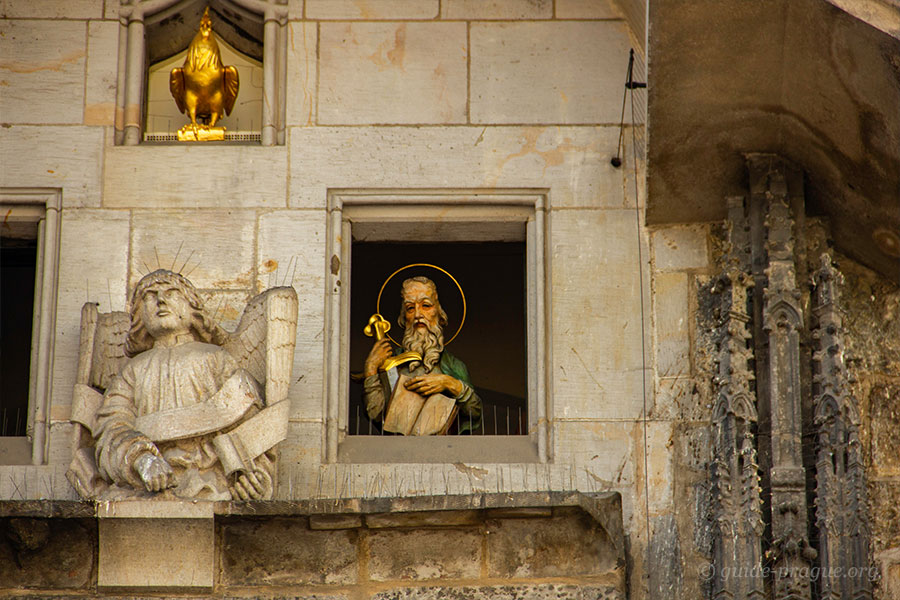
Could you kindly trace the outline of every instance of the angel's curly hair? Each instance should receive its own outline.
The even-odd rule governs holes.
[[[191,318],[191,332],[198,341],[219,345],[224,344],[227,334],[213,321],[204,308],[202,300],[193,285],[183,275],[164,269],[159,269],[143,277],[135,287],[132,297],[130,312],[131,324],[126,340],[125,353],[128,357],[132,357],[153,347],[154,340],[147,331],[141,317],[141,307],[144,295],[151,286],[162,283],[170,285],[184,294],[192,309]]]

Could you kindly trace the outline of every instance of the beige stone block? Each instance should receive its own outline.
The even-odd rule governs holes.
[[[449,188],[533,187],[551,189],[550,202],[553,207],[625,207],[623,192],[623,172],[610,166],[609,155],[618,140],[617,128],[610,127],[450,127],[416,128],[399,127],[334,128],[291,128],[291,206],[325,208],[326,189],[335,187],[400,188],[424,187]]]
[[[1,0],[0,5],[0,18],[13,19],[26,19],[30,18],[49,19],[93,19],[102,18],[103,3],[95,0],[43,0],[36,2],[32,0]],[[118,2],[107,2],[106,4],[118,7]]]
[[[642,354],[645,345],[649,350],[650,308],[645,246],[639,257],[638,244],[646,245],[642,235],[639,239],[635,213],[628,210],[567,210],[552,212],[550,228],[552,288],[553,292],[551,330],[553,354],[553,395],[555,416],[573,418],[639,418],[643,407],[646,375]],[[644,259],[644,314],[642,315],[640,256]],[[649,343],[642,343],[642,317],[646,323],[643,331]],[[645,390],[652,394],[652,383]]]
[[[317,65],[316,49],[318,36],[316,22],[298,22],[292,21],[287,24],[287,33],[288,37],[287,54],[286,122],[288,126],[311,126],[315,124]]]
[[[319,45],[318,124],[428,124],[461,123],[466,122],[467,60],[466,23],[351,23],[321,23]]]
[[[259,218],[257,280],[258,290],[283,285],[293,285],[297,291],[299,303],[298,312],[297,344],[294,355],[294,367],[291,391],[292,405],[291,418],[322,419],[322,370],[324,346],[324,312],[326,293],[325,268],[325,215],[323,211],[284,210],[266,213]]]
[[[306,0],[306,19],[353,19],[370,20],[393,19],[432,19],[438,17],[439,0]]]
[[[285,206],[286,192],[287,152],[283,146],[265,147],[242,145],[173,144],[154,146],[107,146],[105,154],[104,206],[115,207],[199,208],[204,207],[257,207],[280,208]]]
[[[81,500],[64,475],[69,465],[57,464],[40,466],[0,466],[0,500],[42,500],[46,499],[63,500]]]
[[[252,297],[251,292],[201,291],[199,294],[207,311],[215,321],[228,331],[233,331],[237,328],[247,303]],[[188,257],[182,256],[176,262],[176,269],[182,265],[182,260]],[[166,268],[170,268],[171,264],[163,266]]]
[[[24,123],[81,124],[83,115],[86,23],[74,21],[27,21],[11,20],[0,22],[0,116],[4,123]]]
[[[442,19],[449,19],[478,20],[491,19],[548,19],[553,17],[553,0],[442,0]]]
[[[276,447],[279,455],[277,488],[274,496],[276,500],[298,500],[310,498],[310,488],[322,483],[318,474],[318,468],[321,464],[324,427],[322,421],[289,421],[287,437]],[[298,401],[297,394],[292,393],[290,397],[292,404]],[[318,397],[314,401],[321,404],[321,391]],[[313,400],[310,398],[301,398],[302,401]]]
[[[54,422],[50,424],[49,441],[47,456],[47,464],[60,465],[68,466],[72,458],[72,441],[76,425],[69,422]]]
[[[624,17],[613,0],[556,0],[556,18],[561,19],[620,19]]]
[[[146,590],[211,589],[214,579],[214,521],[210,518],[193,519],[141,518],[101,518],[98,527],[98,560],[97,583],[99,589],[122,588]]]
[[[654,257],[654,265],[657,270],[670,270],[703,269],[708,267],[709,263],[707,240],[708,236],[707,226],[675,226],[658,229],[652,232],[652,245]]]
[[[85,88],[84,124],[89,125],[114,125],[116,94],[119,26],[117,22],[103,22],[93,21],[88,23],[88,43],[87,76]]]
[[[682,272],[658,273],[654,277],[653,296],[656,333],[656,364],[658,377],[678,377],[690,375],[690,351],[688,295],[688,275]]]
[[[673,512],[673,467],[675,454],[672,450],[672,438],[673,432],[671,422],[647,422],[647,434],[648,502],[650,516]],[[641,470],[643,463],[639,463]],[[636,453],[635,460],[639,459]]]
[[[214,502],[202,501],[185,501],[178,499],[165,499],[155,498],[151,499],[101,502],[96,504],[96,516],[100,519],[116,518],[123,519],[167,519],[171,520],[180,519],[214,519]]]
[[[66,208],[61,215],[59,262],[51,408],[51,415],[61,416],[70,407],[78,362],[81,311],[85,302],[96,302],[102,312],[126,310],[126,295],[125,282],[127,278],[130,215],[128,211]]]
[[[100,179],[103,167],[102,151],[103,145],[103,129],[98,127],[69,126],[51,127],[14,126],[2,129],[0,137],[0,187],[45,187],[62,189],[62,202],[65,207],[100,206]]]
[[[440,530],[414,529],[405,531],[391,530],[371,532],[368,537],[369,553],[368,569],[370,578],[375,581],[408,580],[416,581],[442,579],[473,579],[479,577],[481,566],[482,542],[480,533],[474,529],[464,530]]]
[[[694,421],[702,419],[708,419],[711,408],[699,404],[699,395],[695,397],[694,392],[694,380],[689,377],[658,377],[652,410],[650,412],[651,417],[657,419],[664,419]]]
[[[254,252],[256,213],[249,210],[209,210],[196,210],[134,211],[132,223],[131,256],[129,290],[133,289],[140,277],[157,268],[170,268],[173,263],[198,289],[233,290],[250,290],[255,283]],[[182,261],[187,261],[183,270],[178,268]]]
[[[471,25],[470,119],[474,123],[557,123],[562,124],[585,123],[618,123],[621,118],[621,81],[631,45],[626,26],[619,21],[566,22],[554,21],[541,23],[475,23]]]
[[[577,464],[577,474],[586,476],[587,480],[580,483],[579,488],[583,491],[595,491],[615,489],[633,485],[635,476],[634,471],[634,457],[633,436],[634,422],[570,421],[556,420],[553,425],[555,448],[554,457],[557,462]]]

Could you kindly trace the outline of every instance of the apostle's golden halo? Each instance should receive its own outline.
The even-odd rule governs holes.
[[[393,272],[384,282],[379,292],[376,304],[376,312],[381,314],[380,304],[383,292],[388,284],[396,275],[405,270],[417,267],[428,267],[440,271],[450,278],[457,287],[461,296],[462,304],[462,315],[458,329],[450,339],[444,343],[445,346],[452,342],[459,334],[465,321],[466,315],[466,301],[464,293],[460,284],[449,272],[442,268],[432,264],[424,263],[414,263],[402,267]],[[389,333],[385,332],[385,334],[397,347],[402,345],[392,338]]]

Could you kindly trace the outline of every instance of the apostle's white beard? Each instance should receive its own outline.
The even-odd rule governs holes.
[[[426,324],[426,328],[420,329],[413,326],[406,328],[403,339],[403,347],[405,351],[412,351],[421,355],[427,372],[431,372],[440,359],[440,355],[443,350],[444,344],[442,329],[439,324]],[[411,371],[419,366],[419,361],[414,361],[408,364]]]

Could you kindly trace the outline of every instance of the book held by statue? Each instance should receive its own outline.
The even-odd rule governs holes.
[[[446,433],[456,413],[456,403],[454,399],[439,393],[426,397],[407,389],[405,383],[411,378],[406,375],[400,375],[392,392],[383,427],[385,431],[399,433],[405,435],[432,435]]]

